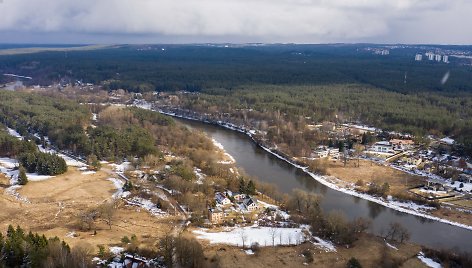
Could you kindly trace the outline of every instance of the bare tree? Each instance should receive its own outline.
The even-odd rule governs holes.
[[[91,209],[80,214],[79,217],[83,229],[90,230],[94,227],[95,221],[99,216],[99,211],[95,209]]]
[[[277,233],[277,229],[272,227],[269,230],[270,235],[272,240],[272,246],[275,246],[275,238]]]
[[[357,167],[360,167],[360,157],[362,153],[363,152],[365,147],[361,144],[356,143],[354,146],[355,153],[357,158]]]
[[[408,230],[399,223],[398,222],[394,222],[389,225],[389,229],[385,232],[384,237],[386,239],[393,241],[397,241],[401,243],[408,240],[410,238],[410,234]]]
[[[75,265],[76,267],[85,268],[90,267],[91,263],[91,257],[93,250],[92,246],[90,244],[86,243],[81,243],[77,245],[76,245],[71,252],[72,256],[72,261]]]
[[[102,219],[106,222],[110,229],[112,228],[112,224],[116,210],[116,200],[112,200],[114,201],[108,202],[100,206],[100,214]]]
[[[239,231],[240,237],[242,241],[243,248],[245,248],[245,244],[247,237],[246,233],[245,233],[244,229],[242,229]]]

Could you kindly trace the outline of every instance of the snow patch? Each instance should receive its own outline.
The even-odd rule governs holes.
[[[324,252],[336,252],[336,249],[334,245],[329,241],[324,240],[318,237],[314,237],[314,238],[316,242],[313,242],[313,246],[314,245],[324,250],[326,251]]]
[[[393,250],[398,250],[398,248],[385,241],[387,247],[388,246],[390,248],[395,249]]]
[[[8,134],[21,140],[22,139],[24,138],[15,130],[10,128],[7,128]]]
[[[131,167],[131,163],[127,161],[126,161],[122,163],[118,165],[119,164],[110,164],[114,169],[116,172],[123,173],[127,170],[129,170]]]
[[[197,238],[202,239],[209,240],[211,244],[226,244],[236,246],[243,246],[243,237],[245,246],[249,246],[254,243],[257,243],[261,246],[284,245],[297,245],[303,243],[305,239],[302,228],[282,228],[266,227],[250,226],[246,227],[226,228],[226,230],[221,232],[209,232],[209,229],[201,228],[193,231],[197,236]],[[274,242],[272,239],[272,234],[274,238]]]
[[[132,205],[137,206],[146,210],[154,216],[162,216],[168,214],[157,207],[152,201],[142,198],[138,197],[134,197],[129,200],[125,200],[128,204]]]
[[[5,193],[11,196],[12,196],[19,201],[23,202],[24,203],[30,204],[31,203],[27,198],[20,195],[17,191],[19,189],[23,186],[19,185],[14,185],[5,189]]]
[[[116,256],[121,254],[124,250],[124,248],[115,246],[114,247],[110,247],[109,249],[112,254],[116,255]]]
[[[197,179],[195,183],[199,184],[203,184],[203,182],[205,178],[205,174],[203,174],[199,168],[195,167],[194,168],[193,170],[195,175],[196,175]]]
[[[244,252],[248,255],[254,255],[255,254],[253,250],[249,249],[248,250],[244,250]]]
[[[19,166],[19,164],[17,160],[9,158],[3,157],[1,158],[0,159],[0,165],[4,166],[3,167],[11,169]]]
[[[422,261],[425,265],[431,268],[440,268],[442,267],[440,263],[436,262],[430,258],[425,257],[423,252],[420,252],[418,255],[418,259]]]
[[[124,192],[123,189],[124,184],[122,180],[115,178],[108,178],[108,180],[112,182],[117,190],[112,196],[114,198],[119,198],[128,196],[131,193],[129,192]]]

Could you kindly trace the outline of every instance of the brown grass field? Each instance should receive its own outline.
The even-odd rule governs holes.
[[[254,255],[248,255],[240,248],[223,245],[211,245],[204,240],[200,240],[204,247],[205,254],[209,267],[218,258],[221,267],[249,268],[276,267],[308,267],[345,268],[348,260],[352,257],[357,258],[363,267],[380,267],[379,262],[382,257],[382,251],[388,252],[387,254],[399,259],[403,263],[401,267],[426,267],[422,262],[417,259],[416,254],[420,251],[420,247],[414,245],[408,244],[399,245],[397,250],[387,247],[383,240],[367,235],[354,243],[353,247],[349,248],[338,247],[336,252],[326,252],[308,243],[297,246],[285,247],[262,247],[259,252]],[[304,264],[305,260],[301,253],[307,249],[314,253],[314,263]]]
[[[361,179],[364,183],[371,182],[375,182],[382,183],[387,182],[390,186],[390,192],[394,194],[405,193],[409,188],[421,184],[425,180],[421,177],[408,174],[397,170],[387,166],[377,164],[373,162],[364,160],[359,161],[361,167],[357,167],[357,160],[350,160],[345,167],[341,161],[335,161],[337,162],[330,161],[327,169],[327,173],[349,183],[355,183]]]
[[[140,244],[153,247],[160,236],[170,231],[178,219],[171,216],[158,218],[139,208],[127,206],[122,202],[118,202],[118,207],[113,218],[111,230],[104,221],[98,220],[93,229],[98,230],[95,236],[93,230],[87,231],[81,230],[78,215],[88,209],[95,208],[104,202],[111,200],[112,195],[116,190],[112,182],[107,180],[111,175],[102,170],[94,174],[85,175],[73,167],[68,172],[59,176],[47,180],[36,182],[32,181],[17,191],[21,196],[26,198],[32,203],[26,203],[18,200],[2,191],[0,198],[0,231],[4,233],[9,224],[18,225],[27,230],[44,234],[48,237],[57,236],[73,246],[84,241],[96,249],[96,245],[118,245],[123,236],[137,235]],[[0,183],[5,184],[5,177]],[[75,237],[69,234],[75,232]]]

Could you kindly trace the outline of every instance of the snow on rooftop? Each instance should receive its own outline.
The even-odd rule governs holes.
[[[381,145],[390,146],[390,142],[388,141],[378,141],[380,142],[376,142],[375,145]]]

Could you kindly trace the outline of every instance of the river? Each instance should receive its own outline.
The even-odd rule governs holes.
[[[200,130],[206,133],[224,146],[225,150],[235,158],[238,167],[244,169],[248,175],[257,176],[259,180],[277,185],[280,191],[288,193],[297,188],[316,193],[322,196],[321,206],[325,212],[336,210],[341,211],[351,219],[362,217],[370,219],[372,223],[371,232],[378,234],[392,222],[398,222],[407,228],[411,233],[411,242],[434,248],[442,248],[453,249],[472,253],[472,231],[462,228],[397,211],[372,202],[337,191],[323,185],[301,170],[267,152],[255,144],[247,135],[218,126],[184,119],[176,119],[180,122],[194,129]]]

